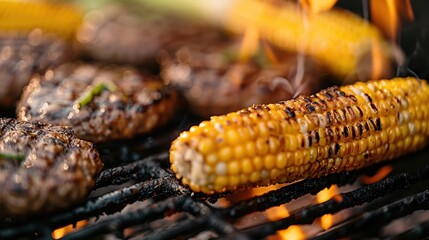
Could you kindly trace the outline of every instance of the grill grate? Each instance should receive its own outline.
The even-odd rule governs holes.
[[[179,236],[190,237],[210,230],[223,239],[259,239],[273,234],[278,230],[285,229],[292,225],[310,224],[325,214],[338,212],[344,209],[370,203],[377,205],[375,209],[357,215],[334,227],[330,230],[317,235],[312,239],[334,239],[339,237],[368,234],[376,236],[381,228],[393,220],[418,210],[428,209],[428,190],[414,189],[416,185],[423,185],[429,178],[429,165],[422,160],[428,149],[419,153],[422,157],[407,156],[393,164],[403,169],[406,160],[411,170],[399,173],[372,184],[362,186],[352,191],[341,193],[341,198],[334,198],[321,204],[311,204],[294,212],[288,217],[276,221],[264,223],[242,229],[235,228],[233,224],[242,217],[254,212],[261,211],[286,203],[310,193],[314,195],[321,190],[334,184],[342,186],[355,182],[360,175],[375,171],[379,166],[362,170],[331,175],[315,179],[310,179],[295,183],[253,198],[243,200],[224,208],[209,204],[226,195],[219,194],[212,196],[192,193],[189,189],[181,185],[168,168],[168,151],[163,152],[146,157],[141,160],[105,170],[101,174],[97,180],[94,195],[85,202],[75,208],[46,217],[29,220],[18,220],[0,223],[0,239],[16,239],[20,237],[32,237],[40,239],[51,239],[51,233],[54,229],[85,219],[103,217],[76,231],[67,235],[62,239],[87,239],[113,233],[119,238],[132,238],[131,234],[125,235],[123,230],[136,226],[134,235],[144,234],[145,239],[169,239]],[[429,224],[425,221],[418,227],[399,235],[395,239],[417,239],[423,237]],[[134,202],[148,200],[148,205],[133,211],[117,213]],[[393,203],[391,195],[399,191],[406,195]],[[113,183],[118,189],[105,192]],[[170,217],[173,213],[177,213],[175,218]]]

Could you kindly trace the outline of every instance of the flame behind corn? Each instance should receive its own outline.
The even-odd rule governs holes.
[[[357,169],[385,160],[392,159],[402,154],[416,150],[424,146],[429,135],[429,87],[427,83],[413,78],[395,78],[397,79],[373,81],[340,87],[329,88],[309,97],[302,96],[288,101],[265,105],[256,105],[240,111],[221,116],[216,116],[182,133],[172,144],[170,151],[170,160],[173,170],[180,179],[194,191],[208,193],[221,192],[240,188],[296,181],[301,179],[318,177],[333,173]]]
[[[45,2],[6,0],[0,0],[0,32],[2,35],[10,33],[15,35],[21,33],[24,35],[28,33],[34,29],[39,28],[44,31],[54,33],[65,38],[73,38],[77,29],[82,21],[82,16],[78,11],[69,5],[61,4],[56,4]]]
[[[276,1],[246,0],[237,0],[226,16],[225,26],[237,32],[242,32],[251,27],[258,30],[261,37],[265,38],[283,49],[308,55],[320,61],[333,73],[340,77],[353,80],[359,75],[360,79],[369,79],[373,74],[372,64],[383,65],[382,69],[386,70],[390,68],[390,60],[393,56],[394,48],[385,41],[376,27],[359,17],[347,11],[336,9],[317,14],[307,14],[295,4],[285,1]],[[376,54],[378,58],[372,60],[372,54]],[[379,74],[386,75],[387,73]]]

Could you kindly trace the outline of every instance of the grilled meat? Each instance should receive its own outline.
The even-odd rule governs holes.
[[[177,88],[187,101],[196,114],[206,117],[223,114],[256,104],[273,102],[289,99],[298,94],[310,94],[316,91],[320,84],[317,77],[320,69],[308,59],[271,48],[264,49],[263,45],[259,45],[261,49],[248,59],[240,59],[238,50],[240,42],[233,39],[226,39],[220,35],[212,34],[211,38],[204,36],[178,49],[173,55],[165,52],[161,60],[163,80]]]
[[[50,69],[43,75],[36,75],[25,89],[17,109],[18,118],[27,121],[40,121],[48,123],[72,126],[78,137],[95,142],[100,142],[114,139],[131,138],[137,134],[146,133],[163,124],[171,117],[174,111],[175,93],[152,76],[143,74],[132,68],[111,66],[111,67],[87,64],[64,64],[55,69]]]
[[[82,45],[86,52],[91,58],[108,62],[119,63],[125,63],[141,65],[155,62],[155,55],[159,50],[176,41],[182,40],[199,34],[204,28],[195,24],[170,16],[163,16],[148,10],[140,9],[136,12],[128,7],[115,4],[98,10],[89,12],[86,16],[81,28],[78,32],[78,40]]]
[[[46,125],[38,122],[32,123],[23,122],[13,119],[0,118],[0,217],[15,216],[54,211],[65,208],[78,202],[87,196],[94,184],[96,175],[101,171],[103,165],[93,144],[76,138],[71,129],[67,127]]]
[[[23,88],[27,85],[29,80],[34,73],[43,71],[49,66],[57,65],[72,57],[71,50],[73,47],[64,40],[43,32],[39,28],[30,32],[27,36],[21,35],[15,35],[9,34],[4,36],[0,36],[0,76],[2,83],[0,90],[0,105],[6,107],[12,107],[22,92]]]

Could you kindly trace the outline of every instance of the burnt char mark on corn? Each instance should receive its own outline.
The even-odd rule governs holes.
[[[48,125],[38,122],[31,123],[10,119],[0,118],[0,148],[2,153],[24,155],[24,160],[18,162],[10,159],[0,159],[0,207],[0,218],[5,217],[29,215],[40,212],[50,212],[68,207],[84,199],[94,185],[96,177],[104,166],[93,144],[76,138],[72,130],[68,127]]]
[[[426,82],[411,78],[373,81],[346,86],[329,88],[309,97],[301,96],[291,100],[272,104],[254,106],[238,112],[214,117],[183,133],[174,141],[170,150],[170,160],[176,176],[195,191],[210,193],[269,184],[290,182],[311,176],[316,177],[332,173],[361,168],[380,161],[391,159],[424,146],[429,135],[429,107],[426,103],[429,99],[429,87]],[[390,108],[393,103],[396,109]]]

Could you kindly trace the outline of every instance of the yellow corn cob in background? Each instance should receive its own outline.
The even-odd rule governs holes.
[[[8,34],[19,35],[25,35],[34,29],[39,28],[45,32],[50,32],[62,37],[70,39],[74,38],[75,33],[82,20],[82,17],[80,13],[70,5],[56,4],[40,1],[0,0],[0,37],[8,36]]]
[[[208,0],[204,1],[186,0],[181,0],[176,4],[171,4],[171,0],[139,0],[138,2],[157,9],[176,13],[188,17],[197,17],[238,33],[243,33],[249,30],[257,31],[259,36],[269,41],[279,47],[292,52],[301,53],[312,57],[322,63],[334,74],[343,79],[350,81],[358,79],[362,80],[377,79],[390,75],[390,62],[394,56],[400,55],[400,50],[386,41],[380,32],[375,26],[356,15],[342,9],[335,9],[315,14],[306,13],[297,4],[284,0]]]
[[[366,80],[373,78],[387,77],[393,52],[393,47],[385,41],[377,28],[360,17],[344,10],[336,9],[316,14],[306,14],[298,5],[284,1],[275,1],[270,5],[269,1],[253,0],[237,0],[226,16],[225,26],[238,32],[242,32],[250,27],[259,31],[260,36],[269,40],[276,45],[286,50],[305,54],[313,57],[329,68],[331,72],[343,78]],[[373,60],[378,69],[373,69],[371,60],[374,53],[378,56]]]
[[[329,88],[309,97],[301,96],[291,100],[265,105],[256,105],[240,111],[221,116],[216,116],[193,127],[188,131],[182,133],[172,144],[170,151],[170,160],[172,169],[185,185],[189,185],[192,190],[206,193],[221,192],[238,188],[289,182],[301,179],[319,177],[328,174],[357,169],[413,151],[424,146],[429,135],[429,87],[427,83],[413,78],[395,78],[397,79],[373,81],[340,87]]]

